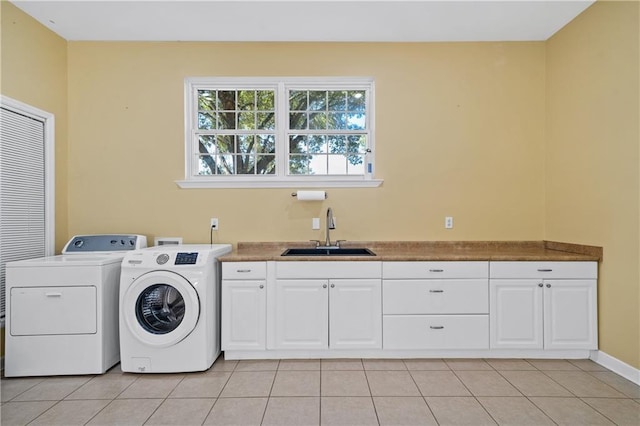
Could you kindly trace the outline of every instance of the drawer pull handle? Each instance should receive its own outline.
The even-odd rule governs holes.
[[[429,292],[432,293],[442,293],[445,291],[443,290],[438,290],[430,289]]]
[[[49,292],[45,293],[46,297],[62,297],[62,293],[60,292]]]
[[[537,269],[538,272],[551,272],[554,270],[550,269]]]
[[[444,329],[444,326],[430,326],[430,329],[438,330],[440,329]]]
[[[440,272],[444,272],[444,270],[442,269],[429,269],[429,272],[435,272],[439,273]]]
[[[237,269],[237,272],[240,273],[247,273],[251,272],[251,269]]]

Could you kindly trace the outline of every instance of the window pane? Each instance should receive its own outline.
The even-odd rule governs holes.
[[[361,153],[361,154],[366,152],[366,135],[359,135],[355,136],[347,136],[347,151],[350,153]]]
[[[342,154],[346,153],[346,137],[343,135],[328,135],[329,143],[329,152],[333,154]]]
[[[342,155],[328,155],[328,174],[346,174],[347,170],[346,161],[346,157]]]
[[[255,112],[239,112],[238,115],[238,129],[247,130],[256,129],[255,118]]]
[[[275,130],[275,114],[272,112],[266,113],[268,112],[257,112],[257,124],[256,128],[264,130]]]
[[[310,156],[309,167],[309,174],[313,174],[326,175],[328,170],[327,167],[327,159],[328,155],[320,154],[318,155],[314,155]]]
[[[305,155],[291,155],[289,158],[289,174],[296,175],[305,174],[309,174],[309,156]]]
[[[216,157],[216,165],[217,169],[216,170],[218,174],[234,174],[234,170],[233,155],[220,155]]]
[[[215,164],[214,157],[209,155],[204,156],[199,156],[198,167],[197,175],[211,175],[215,173]]]
[[[352,175],[364,175],[364,155],[348,155],[347,160],[347,174]]]
[[[216,97],[215,90],[198,90],[198,110],[215,110],[215,101]]]
[[[255,135],[239,135],[236,140],[237,148],[236,152],[243,153],[250,153],[254,152],[255,139]]]
[[[326,136],[322,135],[313,135],[308,137],[308,149],[310,153],[327,153],[327,147]]]
[[[309,129],[327,129],[326,124],[327,120],[326,113],[310,113],[309,116]]]
[[[322,111],[326,110],[326,99],[327,91],[309,91],[309,104],[308,109],[311,111]]]
[[[348,102],[347,107],[348,111],[360,112],[364,112],[366,104],[365,100],[365,91],[348,91]]]
[[[289,140],[289,153],[292,154],[304,153],[308,152],[306,138],[304,135],[290,135]]]
[[[218,123],[220,129],[236,129],[236,112],[222,112],[218,114],[219,121]]]
[[[364,130],[366,126],[365,115],[356,113],[351,113],[347,115],[347,129],[352,130]]]
[[[198,152],[203,153],[215,153],[215,146],[216,148],[215,140],[215,136],[211,135],[201,135],[198,140],[199,144],[198,148]]]
[[[289,96],[289,110],[294,111],[303,111],[307,110],[307,91],[290,91]]]
[[[276,165],[275,156],[273,155],[261,155],[257,157],[257,174],[275,174]]]
[[[347,115],[342,113],[328,113],[327,128],[330,129],[347,129]]]
[[[347,107],[347,91],[328,91],[328,109],[331,111],[345,111]]]
[[[217,91],[217,109],[220,110],[232,111],[236,110],[236,104],[235,99],[236,91]]]
[[[302,112],[296,112],[290,113],[289,122],[289,128],[298,130],[307,128],[307,117],[306,113]]]
[[[275,135],[256,135],[257,141],[256,152],[261,153],[266,153],[275,154],[276,150],[275,141]]]
[[[243,91],[238,91],[238,110],[255,110],[255,106],[256,100],[255,91],[251,90],[247,90]]]
[[[255,174],[255,156],[250,154],[245,154],[243,155],[239,155],[235,156],[236,162],[236,174]]]
[[[271,90],[263,90],[261,91],[256,91],[257,103],[257,109],[264,111],[273,111],[275,107],[274,108],[275,102],[275,92]]]
[[[217,151],[222,154],[231,153],[235,151],[234,136],[230,135],[218,135],[216,139]]]
[[[199,112],[198,115],[198,128],[208,130],[216,128],[215,121],[216,116],[215,112]]]

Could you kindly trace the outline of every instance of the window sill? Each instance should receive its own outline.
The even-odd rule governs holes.
[[[274,179],[246,180],[231,179],[223,180],[206,180],[179,180],[174,182],[181,188],[186,189],[221,188],[369,188],[378,187],[383,184],[383,179],[356,180],[344,179],[309,180],[310,179],[294,179],[278,180]]]

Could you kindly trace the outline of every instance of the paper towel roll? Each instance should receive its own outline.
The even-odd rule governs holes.
[[[319,201],[326,200],[327,196],[325,191],[314,191],[309,190],[305,191],[297,191],[296,196],[297,200],[304,201]]]

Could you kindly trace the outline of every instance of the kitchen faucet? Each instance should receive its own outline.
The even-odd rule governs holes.
[[[327,210],[326,219],[326,236],[325,247],[330,247],[332,246],[330,238],[330,230],[335,229],[335,223],[333,215],[332,209],[330,206]]]

